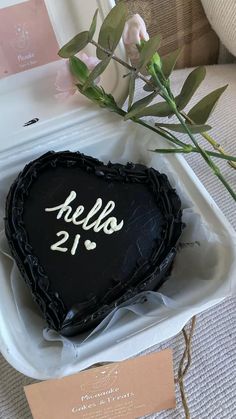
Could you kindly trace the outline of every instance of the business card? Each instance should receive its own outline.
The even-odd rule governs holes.
[[[111,419],[121,418],[132,419],[175,407],[175,392],[172,355],[172,351],[168,349],[161,352],[151,354],[120,362],[108,364],[104,366],[87,370],[74,375],[55,380],[51,380],[27,386],[24,389],[34,419],[74,419],[78,418],[91,419]]]

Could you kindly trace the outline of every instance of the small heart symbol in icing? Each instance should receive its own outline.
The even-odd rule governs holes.
[[[96,247],[96,243],[94,242],[89,241],[91,240],[86,240],[84,243],[85,246],[87,250],[94,250]]]

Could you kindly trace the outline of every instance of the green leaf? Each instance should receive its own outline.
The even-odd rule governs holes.
[[[93,17],[92,23],[91,23],[88,35],[89,42],[90,41],[93,39],[94,34],[96,30],[97,22],[98,8],[95,12],[94,16]]]
[[[139,62],[137,67],[140,72],[151,60],[153,56],[156,52],[159,46],[161,41],[161,37],[160,35],[156,35],[148,40],[149,41],[145,42],[141,49],[140,53],[140,57]]]
[[[184,127],[180,124],[172,124],[156,123],[155,125],[159,127],[167,129],[171,131],[187,134],[187,133]],[[211,126],[207,125],[195,125],[187,124],[187,126],[192,133],[199,133],[209,131],[211,128]]]
[[[68,58],[72,56],[73,56],[84,48],[86,47],[89,42],[89,31],[85,31],[80,33],[73,38],[59,50],[58,55],[63,58]]]
[[[149,84],[145,84],[143,87],[143,90],[148,91],[150,92],[155,90],[157,87],[155,87],[155,79],[152,77],[150,78],[149,79],[151,83],[152,81],[153,87]]]
[[[129,92],[128,97],[129,95],[128,102],[128,109],[129,111],[131,107],[133,102],[135,90],[135,76],[132,72],[130,75],[129,86]]]
[[[93,17],[93,18],[89,31],[84,31],[80,33],[73,38],[59,50],[58,55],[63,58],[69,58],[73,56],[86,47],[87,45],[92,39],[94,35],[96,28],[97,21],[98,9],[97,9]]]
[[[83,87],[83,90],[85,90],[90,86],[93,84],[94,80],[100,76],[103,73],[110,62],[111,61],[111,57],[107,57],[103,60],[92,70]]]
[[[174,68],[180,54],[181,54],[182,48],[180,48],[170,53],[163,57],[162,58],[162,71],[166,78],[168,79],[172,72]]]
[[[198,67],[191,72],[188,76],[183,85],[182,89],[180,93],[176,98],[176,103],[179,110],[180,110],[184,109],[200,85],[203,80],[204,80],[206,73],[205,67],[201,66],[202,67]]]
[[[202,124],[206,123],[206,122],[213,111],[220,97],[226,89],[228,85],[226,85],[213,91],[203,98],[189,111],[188,116],[194,123],[198,124]]]
[[[69,59],[71,73],[72,73],[74,77],[82,83],[84,83],[88,77],[89,75],[89,71],[85,63],[78,58],[74,56]]]
[[[157,96],[157,92],[154,92],[149,95],[134,103],[129,111],[124,118],[124,120],[127,120],[137,115],[137,113],[143,109]]]
[[[78,89],[82,94],[95,103],[100,103],[101,100],[103,96],[103,92],[101,88],[97,86],[93,86],[89,87],[85,90],[83,90],[83,85],[79,84],[77,84]]]
[[[111,9],[111,10],[104,20],[99,33],[98,44],[104,48],[109,50],[113,52],[121,39],[125,24],[127,16],[127,9],[124,3],[125,2],[121,2]],[[97,48],[97,57],[102,60],[107,57],[106,53]]]
[[[136,116],[138,117],[151,116],[161,117],[165,117],[169,116],[173,114],[173,110],[169,107],[168,103],[164,102],[161,102],[154,104],[143,109],[138,112],[137,112]]]
[[[162,149],[158,148],[158,149],[149,150],[149,151],[157,153],[163,153],[167,154],[176,153],[191,153],[193,148],[192,146],[186,145],[186,147],[182,148],[174,148],[170,149],[166,148],[167,149]]]
[[[101,101],[100,100],[100,105],[101,107],[105,107],[112,111],[119,113],[119,111],[123,111],[121,113],[123,117],[123,114],[125,112],[118,108],[117,104],[114,98],[111,94],[106,93],[104,89],[101,86],[101,89],[103,93],[103,97]]]

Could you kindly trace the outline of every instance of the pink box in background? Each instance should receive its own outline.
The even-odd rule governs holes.
[[[48,14],[45,4],[43,0],[29,0],[16,5],[11,6],[0,9],[0,78],[46,64],[59,59],[57,55],[58,45]]]

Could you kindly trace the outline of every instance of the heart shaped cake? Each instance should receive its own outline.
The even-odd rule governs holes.
[[[96,159],[79,153],[80,152],[49,152],[27,165],[19,175],[11,187],[7,198],[5,226],[6,234],[12,254],[24,278],[50,327],[68,337],[95,326],[118,305],[146,290],[157,290],[163,283],[169,274],[176,252],[176,245],[183,227],[180,200],[174,189],[172,189],[166,176],[151,168],[138,164],[129,163],[125,165],[109,163],[106,165]]]

